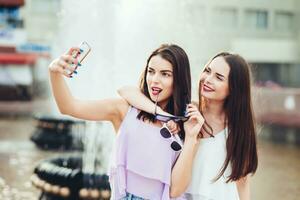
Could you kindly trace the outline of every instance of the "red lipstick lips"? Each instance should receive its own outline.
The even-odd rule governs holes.
[[[205,84],[203,84],[203,90],[207,92],[212,92],[215,90]]]

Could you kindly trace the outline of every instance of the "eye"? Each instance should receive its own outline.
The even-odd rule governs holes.
[[[210,72],[208,68],[206,68],[205,67],[204,72],[208,72],[206,73]]]
[[[224,79],[219,76],[217,76],[217,79],[221,81],[224,81],[222,80]]]
[[[170,77],[171,75],[171,74],[166,72],[162,72],[162,75],[165,77]]]
[[[149,74],[154,74],[154,70],[152,69],[148,69],[147,72]]]

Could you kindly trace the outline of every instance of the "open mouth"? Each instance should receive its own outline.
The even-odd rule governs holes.
[[[162,90],[161,88],[155,87],[151,87],[151,91],[152,95],[156,95],[155,96],[159,94]]]

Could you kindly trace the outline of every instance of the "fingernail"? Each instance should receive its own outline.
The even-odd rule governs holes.
[[[80,48],[80,53],[83,52],[82,48],[81,50]]]
[[[83,66],[78,62],[77,66],[78,65],[79,66]]]
[[[79,72],[75,71],[73,72],[76,74]]]
[[[187,110],[185,110],[184,114],[185,118],[188,114]]]

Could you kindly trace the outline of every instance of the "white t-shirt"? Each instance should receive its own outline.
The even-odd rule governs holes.
[[[237,188],[235,182],[226,183],[226,177],[230,175],[231,169],[230,164],[227,168],[223,176],[215,182],[212,180],[217,177],[223,165],[226,158],[226,148],[227,128],[222,131],[216,134],[214,138],[201,138],[199,148],[194,160],[192,176],[192,180],[187,190],[186,195],[187,199],[192,200],[239,200]]]

